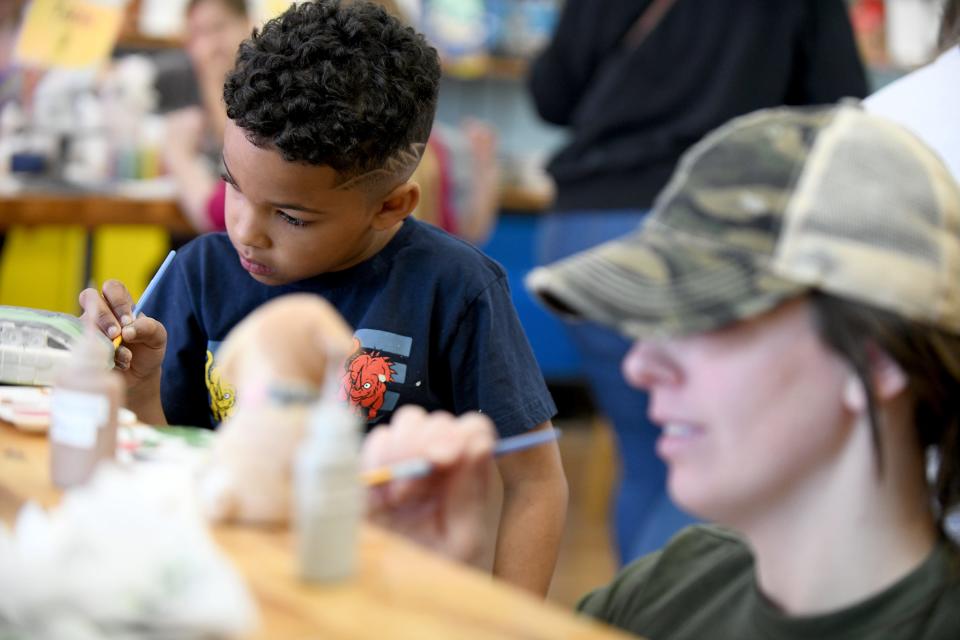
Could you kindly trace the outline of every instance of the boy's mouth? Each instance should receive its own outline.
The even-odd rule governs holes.
[[[267,266],[257,262],[249,260],[240,255],[239,256],[242,267],[251,274],[265,276],[273,274],[274,270]]]

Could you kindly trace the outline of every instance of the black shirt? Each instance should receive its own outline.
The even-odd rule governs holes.
[[[540,115],[549,122],[570,127],[571,140],[548,165],[558,187],[556,205],[557,210],[649,208],[656,194],[665,185],[680,155],[708,132],[736,116],[765,107],[831,103],[845,96],[865,97],[867,86],[843,0],[678,0],[639,47],[624,51],[620,41],[651,0],[567,0],[553,41],[534,64],[529,84]]]

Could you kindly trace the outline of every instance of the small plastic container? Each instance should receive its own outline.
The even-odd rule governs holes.
[[[71,354],[78,341],[83,339],[84,331],[82,322],[74,316],[61,313],[23,307],[0,306],[0,384],[51,386],[55,384],[59,373],[71,364]],[[94,337],[102,343],[100,367],[105,370],[112,368],[113,358],[111,341],[100,333]]]
[[[364,511],[364,491],[360,479],[360,422],[356,414],[330,394],[326,392],[310,413],[307,435],[296,456],[294,474],[294,522],[297,534],[297,555],[300,576],[306,581],[327,582],[343,580],[355,574],[358,560],[359,530]]]
[[[54,485],[64,489],[84,483],[91,477],[96,467],[101,461],[115,458],[116,449],[118,412],[124,393],[124,385],[121,377],[104,364],[109,359],[111,346],[104,343],[92,325],[88,325],[83,335],[74,345],[69,361],[59,373],[52,394],[51,420],[49,434],[51,475]]]

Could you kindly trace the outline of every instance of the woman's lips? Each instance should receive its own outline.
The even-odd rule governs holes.
[[[274,270],[267,266],[257,262],[246,259],[241,255],[239,257],[242,267],[250,273],[256,275],[268,276],[272,274]]]
[[[666,461],[679,457],[696,448],[705,436],[704,429],[698,426],[675,422],[664,423],[662,432],[656,443],[657,454]]]

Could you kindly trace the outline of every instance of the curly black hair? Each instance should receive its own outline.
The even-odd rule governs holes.
[[[275,148],[285,160],[305,164],[331,166],[344,180],[387,167],[397,157],[423,145],[429,136],[436,108],[440,71],[438,54],[423,37],[372,2],[341,3],[337,0],[318,0],[293,5],[241,44],[234,70],[228,75],[223,92],[229,118],[244,131],[251,142],[262,148]]]

